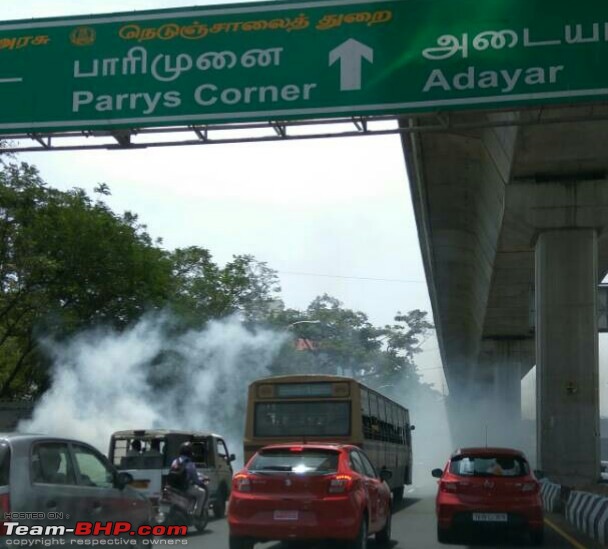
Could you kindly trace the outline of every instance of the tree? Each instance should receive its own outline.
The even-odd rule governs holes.
[[[418,310],[413,310],[405,314],[398,312],[394,319],[396,324],[384,326],[381,337],[384,342],[381,357],[366,374],[371,383],[390,385],[399,380],[403,380],[404,376],[410,375],[419,377],[416,371],[415,355],[421,352],[420,346],[426,340],[433,329],[433,325],[426,319],[428,313]]]
[[[35,167],[25,164],[2,164],[0,172],[0,397],[29,394],[45,381],[44,361],[37,354],[38,340],[43,336],[64,337],[80,329],[103,324],[121,328],[132,322],[147,310],[164,305],[170,287],[171,271],[165,252],[154,246],[143,225],[139,224],[136,216],[128,212],[118,217],[101,201],[94,202],[80,189],[64,192],[46,187]]]
[[[280,290],[276,273],[263,262],[259,262],[249,255],[236,256],[222,268],[213,262],[211,253],[203,248],[194,246],[177,250],[170,254],[173,272],[173,288],[169,300],[174,311],[182,322],[191,327],[200,327],[213,318],[220,318],[239,312],[245,321],[254,322],[263,319],[277,299],[276,295]]]
[[[352,376],[372,387],[382,388],[382,391],[400,399],[406,391],[431,391],[430,387],[422,382],[415,363],[415,355],[420,352],[420,346],[434,327],[428,321],[426,312],[414,310],[405,314],[399,313],[395,316],[395,323],[381,328],[373,325],[364,313],[344,308],[340,301],[327,295],[315,298],[305,311],[288,309],[275,313],[270,320],[277,327],[288,328],[292,335],[271,368],[275,374],[311,373],[344,374]],[[299,341],[306,341],[306,345],[293,345]]]

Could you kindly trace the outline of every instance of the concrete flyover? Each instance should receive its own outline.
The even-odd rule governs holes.
[[[520,378],[537,364],[537,465],[561,484],[579,485],[597,481],[599,474],[599,410],[597,308],[597,284],[608,271],[608,243],[604,229],[608,221],[608,103],[583,106],[548,107],[513,111],[464,113],[402,120],[403,142],[423,258],[445,373],[450,391],[452,430],[456,444],[480,444],[489,438],[492,444],[520,445]]]

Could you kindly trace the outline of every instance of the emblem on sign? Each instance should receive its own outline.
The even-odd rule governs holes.
[[[70,36],[70,40],[72,44],[79,46],[86,46],[90,45],[94,43],[96,39],[96,31],[91,27],[77,27],[71,32]]]

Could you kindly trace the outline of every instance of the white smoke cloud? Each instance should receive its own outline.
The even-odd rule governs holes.
[[[410,386],[406,380],[385,388],[386,395],[408,409],[410,416],[410,423],[416,427],[412,434],[413,474],[413,482],[420,494],[430,494],[436,491],[436,480],[431,475],[432,469],[444,466],[454,448],[448,420],[447,396],[437,391],[430,391]]]
[[[67,343],[44,342],[44,346],[53,363],[51,388],[44,394],[34,411],[32,419],[19,423],[19,430],[76,438],[90,443],[106,453],[111,433],[118,430],[161,428],[212,431],[227,437],[231,453],[241,454],[247,386],[253,380],[268,375],[268,367],[287,336],[267,330],[247,330],[237,318],[210,322],[204,330],[177,333],[170,319],[165,317],[147,317],[127,331],[96,330],[80,334]]]

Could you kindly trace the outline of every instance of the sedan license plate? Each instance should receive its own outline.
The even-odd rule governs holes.
[[[299,511],[292,511],[274,510],[274,520],[283,521],[294,521],[298,520],[299,516]]]
[[[473,513],[473,522],[508,522],[508,517],[506,513]]]

